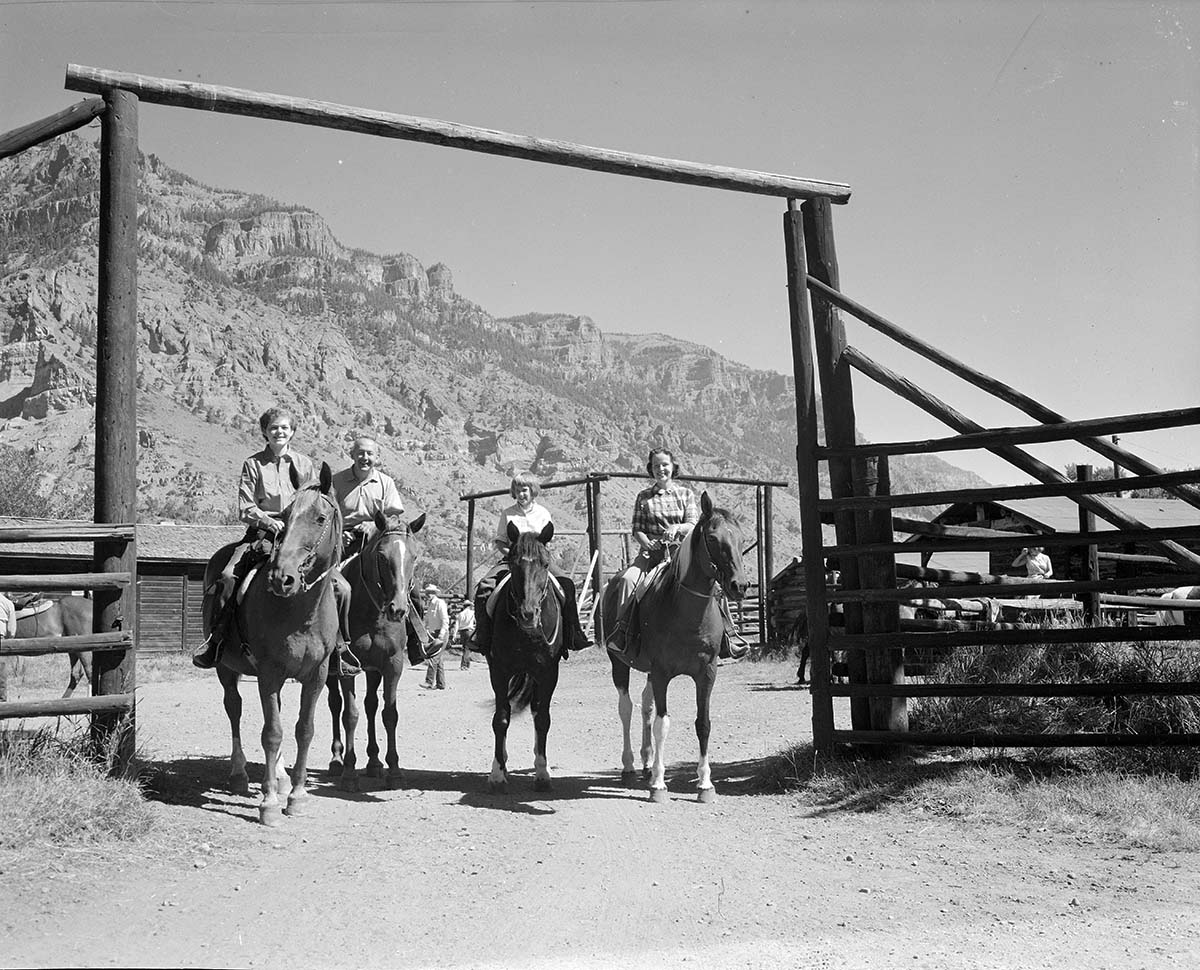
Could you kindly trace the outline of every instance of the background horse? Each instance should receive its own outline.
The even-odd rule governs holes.
[[[701,517],[682,543],[675,559],[649,578],[638,608],[641,650],[633,661],[634,668],[649,674],[642,700],[643,733],[642,756],[644,778],[652,747],[653,763],[649,776],[652,801],[667,801],[664,751],[670,723],[667,705],[667,687],[674,677],[685,674],[695,681],[697,708],[695,727],[700,750],[697,771],[698,801],[709,802],[714,796],[708,759],[711,693],[716,679],[718,657],[725,626],[720,605],[721,594],[740,602],[747,589],[741,562],[742,539],[736,523],[728,511],[713,506],[706,491],[701,496]],[[634,773],[630,734],[632,703],[629,694],[630,666],[610,652],[613,682],[618,692],[618,709],[623,729],[623,778],[630,780]],[[607,583],[602,603],[605,630],[615,628],[620,576]]]
[[[550,722],[550,702],[557,684],[564,639],[561,604],[552,587],[549,570],[550,556],[546,546],[555,531],[551,522],[538,534],[521,532],[509,522],[508,579],[495,595],[489,671],[495,702],[493,729],[495,739],[494,758],[488,785],[493,792],[506,792],[508,780],[506,738],[513,710],[532,709],[535,732],[534,755],[535,790],[548,791],[552,787],[546,752]]]
[[[301,682],[301,696],[295,731],[297,750],[286,809],[288,815],[301,814],[306,796],[307,758],[314,731],[314,708],[327,677],[329,661],[338,637],[338,615],[330,576],[338,564],[342,522],[340,507],[331,492],[331,472],[323,462],[318,481],[300,486],[293,464],[291,472],[297,491],[269,560],[254,572],[236,609],[218,669],[232,732],[231,780],[236,790],[245,791],[248,786],[240,736],[241,699],[237,684],[242,674],[256,675],[264,720],[262,735],[265,765],[259,814],[263,824],[274,825],[281,823],[277,775],[282,733],[280,694],[284,680],[291,678]],[[219,570],[219,552],[207,571]]]
[[[404,667],[410,611],[417,609],[409,596],[415,560],[414,537],[426,521],[424,513],[408,524],[398,515],[375,514],[375,534],[367,538],[361,552],[342,565],[342,573],[351,586],[350,637],[353,652],[366,672],[367,693],[365,697],[368,737],[366,774],[374,779],[382,774],[375,720],[379,704],[378,690],[382,681],[384,692],[383,723],[387,733],[387,784],[393,789],[402,783],[396,739],[398,716],[396,701],[397,686]],[[349,791],[358,790],[354,737],[359,718],[354,677],[339,678],[331,669],[328,682],[333,732],[331,771],[341,771],[341,788]],[[345,731],[344,747],[339,729],[340,718]]]
[[[15,638],[59,637],[92,634],[92,599],[83,596],[69,595],[53,601],[49,607],[38,612],[18,617]],[[73,651],[68,654],[70,665],[69,681],[62,698],[70,697],[79,683],[90,684],[91,668],[89,651]]]
[[[1160,626],[1175,625],[1181,625],[1194,626],[1200,623],[1200,611],[1192,610],[1173,610],[1165,609],[1158,612],[1158,621]],[[1200,586],[1178,587],[1162,596],[1163,600],[1200,600]]]

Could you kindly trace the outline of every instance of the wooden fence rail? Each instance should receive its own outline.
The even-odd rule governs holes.
[[[84,698],[68,698],[51,700],[0,702],[0,720],[39,717],[50,717],[68,715],[92,715],[100,713],[122,715],[132,710],[135,699],[133,693],[100,695]]]
[[[101,98],[90,98],[75,104],[55,114],[0,135],[0,159],[10,157],[58,136],[86,125],[105,111],[105,101]]]
[[[112,632],[56,637],[10,638],[0,641],[0,657],[11,656],[34,656],[85,651],[124,650],[133,648],[133,637],[129,631],[112,631]]]

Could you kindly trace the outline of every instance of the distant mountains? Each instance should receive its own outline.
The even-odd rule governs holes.
[[[430,512],[426,554],[462,574],[466,520],[462,493],[505,487],[512,470],[530,469],[549,480],[595,469],[639,470],[651,444],[674,448],[690,473],[794,481],[795,412],[792,378],[735,364],[708,348],[669,336],[604,333],[586,316],[546,312],[499,319],[455,292],[452,268],[404,253],[379,255],[344,246],[317,212],[248,192],[210,188],[148,154],[143,159],[139,217],[139,501],[143,518],[212,522],[230,519],[239,460],[261,445],[255,418],[272,402],[294,407],[301,416],[297,447],[340,468],[350,439],[359,428],[376,436],[411,508]],[[69,134],[0,165],[0,445],[38,449],[47,485],[90,482],[93,456],[99,158],[94,144]],[[936,458],[893,462],[895,491],[974,486],[981,480]],[[780,561],[800,551],[794,487],[776,499],[776,551]],[[604,489],[605,528],[625,529],[637,482],[617,480]],[[577,489],[546,494],[561,529],[583,526],[584,495]],[[752,491],[718,485],[716,499],[754,519]],[[495,509],[486,510],[477,529],[490,532]]]

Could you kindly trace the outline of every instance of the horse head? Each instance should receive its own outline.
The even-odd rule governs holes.
[[[271,592],[280,597],[289,597],[310,590],[328,575],[339,559],[342,519],[340,507],[331,492],[332,475],[327,463],[322,463],[318,479],[301,485],[285,517],[285,526],[276,541],[270,564],[268,583]]]
[[[423,528],[426,517],[424,513],[410,522],[405,522],[400,514],[386,515],[381,511],[376,513],[374,520],[376,532],[362,553],[364,578],[369,578],[379,589],[378,609],[391,621],[397,622],[403,619],[412,606],[409,595],[415,561],[412,538]]]
[[[511,599],[515,606],[513,617],[522,631],[529,635],[541,635],[541,611],[548,592],[550,556],[547,545],[554,533],[553,523],[548,523],[540,533],[521,533],[511,521],[508,525],[510,549],[507,559],[510,572]]]
[[[730,600],[740,601],[744,598],[749,585],[742,565],[741,536],[737,521],[728,510],[714,506],[706,490],[701,497],[701,517],[692,531],[692,561],[711,581],[718,584]]]

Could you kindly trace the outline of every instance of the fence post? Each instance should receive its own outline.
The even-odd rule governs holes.
[[[811,686],[814,748],[818,754],[831,754],[833,746],[833,715],[828,647],[829,631],[828,604],[826,594],[822,531],[818,507],[819,493],[816,394],[812,340],[813,334],[808,302],[805,245],[802,218],[795,199],[789,199],[784,224],[790,324],[797,416],[797,446],[796,450],[808,632],[811,662]]]
[[[473,537],[475,517],[475,499],[471,497],[468,501],[466,564],[466,585],[465,596],[469,604],[473,601],[473,592],[475,587],[473,577],[474,564],[473,543]]]
[[[1082,558],[1082,570],[1085,579],[1096,580],[1100,578],[1099,567],[1098,548],[1094,543],[1081,548]],[[1100,601],[1098,592],[1083,593],[1084,613],[1085,621],[1090,625],[1095,625],[1100,617]],[[1080,505],[1079,510],[1079,526],[1081,532],[1094,532],[1096,520],[1095,512]],[[1076,481],[1084,482],[1093,480],[1093,467],[1089,464],[1076,464]]]
[[[138,124],[138,98],[125,90],[106,91],[101,134],[100,207],[96,355],[97,365],[95,471],[95,522],[100,523],[136,522],[137,472],[136,397]],[[136,540],[128,541],[99,541],[95,543],[94,568],[99,572],[128,571],[134,580],[123,591],[97,590],[94,596],[93,631],[133,630],[133,647],[123,651],[98,651],[93,654],[92,690],[95,696],[134,692],[137,638],[136,615]],[[91,737],[98,750],[106,750],[124,719],[119,712],[97,712],[92,716]],[[128,765],[136,749],[134,707],[129,708],[128,729],[120,733],[113,769],[120,772]]]
[[[592,478],[588,483],[590,528],[592,537],[590,553],[594,554],[595,562],[593,579],[594,589],[593,594],[595,603],[600,604],[604,585],[602,530],[601,521],[600,478]],[[598,644],[605,643],[604,619],[601,611],[597,608],[595,639]]]
[[[843,356],[846,345],[845,329],[839,314],[826,297],[814,291],[812,301],[816,360],[822,393],[822,411],[826,444],[832,448],[856,445],[854,403],[850,368]],[[834,289],[841,289],[833,230],[831,206],[811,200],[803,204],[805,240],[809,274]],[[848,497],[854,494],[852,464],[844,458],[831,458],[829,462],[830,491],[834,498]],[[852,512],[838,511],[833,519],[838,544],[852,545],[859,541],[855,516]],[[843,557],[838,563],[841,588],[862,589],[856,557]],[[866,659],[862,650],[853,650],[846,657],[849,679],[856,684],[868,682]],[[870,726],[870,706],[868,698],[850,698],[852,728],[865,731]],[[843,604],[844,632],[849,635],[863,632],[863,607],[856,603]]]
[[[764,570],[763,587],[760,593],[761,611],[765,640],[774,642],[774,620],[770,598],[770,582],[774,575],[773,540],[773,486],[768,484],[763,487],[763,530],[762,537]]]
[[[758,485],[755,490],[756,502],[756,568],[758,576],[758,616],[757,627],[760,649],[765,649],[767,645],[766,610],[767,580],[765,572],[764,545],[763,541],[764,529],[764,486]]]

